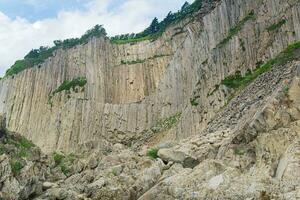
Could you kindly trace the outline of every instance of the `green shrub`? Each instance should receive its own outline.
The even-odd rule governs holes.
[[[68,175],[70,173],[70,169],[63,163],[61,165],[60,163],[60,168],[62,172],[66,175]]]
[[[77,77],[70,81],[64,81],[59,87],[49,94],[49,101],[47,101],[51,103],[51,100],[53,96],[57,93],[64,91],[70,91],[72,89],[73,91],[77,91],[74,89],[78,86],[79,87],[84,87],[86,85],[87,81],[88,80],[84,77]]]
[[[53,155],[53,159],[54,159],[56,165],[61,165],[65,157],[65,156],[59,153],[55,152]]]
[[[286,22],[286,20],[284,19],[280,20],[278,23],[274,24],[273,24],[267,28],[267,31],[271,32],[274,31],[278,30],[279,28],[283,26]]]
[[[60,168],[61,171],[66,175],[68,175],[70,172],[70,164],[71,166],[74,162],[76,158],[77,157],[73,154],[63,155],[65,154],[55,152],[54,154],[53,152],[53,159],[55,162],[55,166]]]
[[[154,148],[150,149],[149,149],[147,153],[147,156],[152,159],[154,159],[158,158],[158,149]]]
[[[199,104],[197,101],[199,97],[194,97],[196,98],[190,99],[190,102],[193,107],[194,106],[198,106]]]
[[[20,161],[12,161],[11,164],[11,169],[14,175],[16,175],[20,174],[21,171],[23,167],[24,167]]]
[[[22,136],[19,142],[21,147],[26,148],[24,149],[29,149],[35,146],[34,145],[31,141],[30,141],[23,137]]]

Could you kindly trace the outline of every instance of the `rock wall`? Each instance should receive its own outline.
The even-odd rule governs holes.
[[[0,114],[5,114],[8,129],[21,134],[30,139],[45,152],[60,150],[68,152],[80,149],[100,148],[107,142],[120,142],[127,145],[137,144],[154,136],[163,139],[181,139],[201,132],[216,114],[228,101],[229,89],[219,84],[224,78],[239,71],[244,73],[255,68],[259,63],[264,62],[277,55],[291,43],[300,40],[300,9],[299,2],[295,0],[224,0],[215,2],[211,5],[206,5],[194,16],[170,27],[157,41],[147,41],[134,44],[116,45],[103,38],[98,39],[94,38],[84,45],[80,45],[68,50],[59,50],[42,64],[0,81]],[[49,94],[65,81],[77,77],[86,77],[87,83],[84,87],[70,92],[65,91],[56,93],[49,103]],[[269,31],[268,27],[276,23],[285,18],[285,23],[276,30]],[[237,34],[228,37],[232,29],[238,29]],[[246,19],[253,12],[254,18]],[[179,117],[174,120],[175,115]]]

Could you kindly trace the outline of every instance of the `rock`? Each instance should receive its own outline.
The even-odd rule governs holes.
[[[183,152],[170,149],[160,149],[158,152],[158,156],[163,160],[167,162],[171,161],[181,163],[186,159],[187,155]]]
[[[3,154],[4,155],[0,155],[0,181],[1,183],[5,181],[10,175],[11,177],[11,167],[9,161],[9,157],[8,159],[7,155]]]
[[[85,191],[89,197],[91,197],[95,196],[100,189],[106,184],[106,180],[102,178],[98,180],[97,180],[94,182],[86,186]]]
[[[50,197],[53,197],[59,200],[62,200],[67,198],[68,194],[68,193],[65,189],[59,188],[55,188],[47,190],[47,192]]]
[[[123,169],[123,166],[121,165],[117,165],[119,166],[115,166],[111,168],[110,173],[111,173],[116,176],[118,176],[122,173]]]
[[[98,162],[98,158],[96,154],[92,154],[94,155],[90,156],[88,163],[88,167],[91,169],[95,169],[98,165],[99,161]]]
[[[43,186],[43,190],[47,190],[51,188],[57,187],[59,186],[55,183],[47,182],[45,182],[41,185]]]
[[[217,176],[216,176],[210,179],[208,183],[208,186],[209,188],[214,190],[218,188],[219,185],[223,183],[224,179],[223,180],[223,175],[219,175]]]
[[[154,185],[160,177],[161,176],[161,172],[160,167],[156,164],[155,164],[149,168],[146,168],[138,177],[138,178],[130,190],[130,199],[136,199],[142,195]]]
[[[167,162],[175,162],[180,163],[186,168],[193,168],[199,164],[199,161],[196,159],[183,152],[179,150],[167,149],[160,149],[158,152],[158,156],[163,160]]]

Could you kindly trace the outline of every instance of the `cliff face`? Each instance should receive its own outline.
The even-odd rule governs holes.
[[[177,199],[289,199],[300,199],[300,99],[300,2],[296,0],[215,0],[211,5],[207,0],[202,9],[192,16],[171,26],[159,39],[132,44],[117,45],[104,38],[94,38],[84,45],[80,45],[68,50],[59,50],[42,64],[0,81],[0,122],[0,189],[0,197],[4,199],[125,199],[156,200]],[[42,152],[33,144],[24,138],[30,139],[41,148]],[[15,131],[23,136],[14,136]],[[3,114],[7,122],[1,119]]]
[[[239,71],[244,74],[249,70],[255,69],[259,63],[265,62],[277,55],[293,42],[300,40],[300,11],[299,2],[295,0],[225,0],[213,2],[212,7],[207,6],[192,17],[170,27],[158,40],[141,42],[136,44],[115,45],[103,38],[90,40],[89,43],[67,50],[59,50],[42,64],[11,77],[6,78],[0,82],[0,113],[6,115],[6,121],[8,129],[21,134],[35,143],[45,152],[60,150],[67,152],[103,147],[107,142],[116,143],[120,142],[128,146],[133,145],[137,146],[146,141],[150,143],[156,140],[182,139],[199,133],[205,130],[218,111],[227,103],[232,91],[220,83],[223,79]],[[49,95],[65,81],[69,81],[78,77],[85,77],[88,83],[82,88],[78,87],[74,90],[55,93],[51,99]],[[284,24],[273,29],[269,28],[283,20]]]

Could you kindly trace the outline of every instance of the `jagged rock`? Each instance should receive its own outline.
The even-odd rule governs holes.
[[[102,179],[100,179],[86,186],[85,190],[85,194],[86,192],[87,196],[92,197],[94,197],[98,195],[99,194],[97,194],[100,189],[104,186],[105,186],[106,182],[106,179],[105,181],[102,177]]]
[[[158,156],[163,160],[167,162],[171,161],[181,163],[183,163],[187,156],[184,152],[178,151],[171,149],[160,149],[158,152]]]
[[[5,155],[0,155],[0,182],[3,183],[11,174],[11,167],[9,162],[10,162],[9,158],[4,154]]]
[[[199,164],[199,161],[196,159],[183,152],[179,150],[167,149],[160,149],[158,152],[158,156],[163,160],[167,162],[174,162],[181,163],[184,167],[189,168],[193,168]]]

